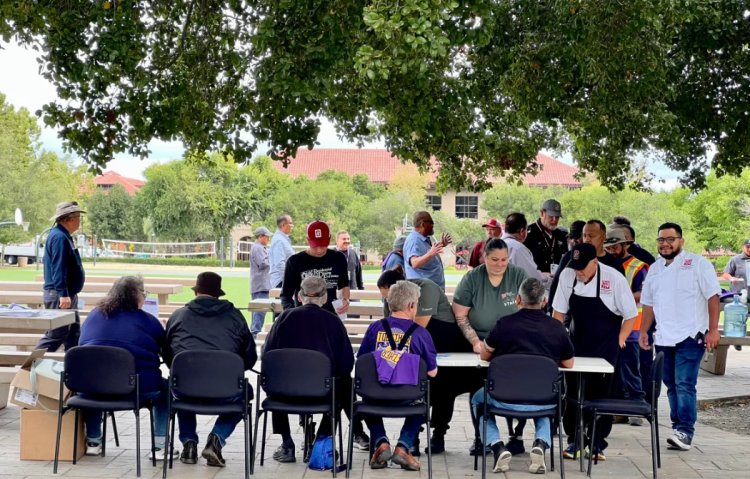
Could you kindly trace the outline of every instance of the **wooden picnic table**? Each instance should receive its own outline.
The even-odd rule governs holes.
[[[48,330],[72,324],[75,320],[75,315],[74,311],[68,310],[35,310],[28,314],[33,314],[33,316],[23,315],[19,313],[7,312],[0,312],[0,332],[21,333],[44,332]]]
[[[167,304],[169,300],[169,295],[182,293],[183,285],[179,284],[157,283],[145,282],[144,286],[147,292],[157,295],[159,304]],[[29,281],[25,282],[9,281],[0,281],[0,291],[41,291],[44,285],[44,281]],[[83,293],[107,293],[112,288],[113,282],[88,282],[84,282]]]
[[[383,311],[382,303],[374,303],[354,302],[350,304],[348,313],[356,315],[367,316],[382,317]],[[272,298],[267,299],[259,299],[251,300],[248,304],[248,310],[252,312],[254,311],[263,312],[262,311],[279,313],[283,311],[283,307],[280,300]]]
[[[379,290],[366,289],[362,290],[350,290],[350,299],[355,300],[375,300],[380,301],[382,297]],[[281,288],[273,288],[269,293],[270,298],[280,298],[281,292]],[[453,297],[453,292],[447,292],[446,295],[449,301],[452,301]]]
[[[196,277],[161,277],[143,276],[144,282],[150,284],[177,284],[190,287],[195,285]],[[111,284],[118,279],[125,275],[94,275],[86,274],[86,281],[99,282],[107,282]],[[38,275],[35,279],[38,281],[44,281],[43,275]]]

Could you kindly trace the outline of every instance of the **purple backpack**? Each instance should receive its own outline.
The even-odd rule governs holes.
[[[381,322],[382,327],[389,341],[389,347],[374,353],[373,356],[375,360],[378,373],[379,382],[382,384],[401,385],[417,385],[418,381],[420,361],[420,355],[407,352],[403,350],[408,340],[418,326],[415,322],[407,329],[397,346],[390,326],[385,317]]]

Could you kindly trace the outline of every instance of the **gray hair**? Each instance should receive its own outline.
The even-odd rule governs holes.
[[[283,214],[279,216],[278,215],[276,222],[278,228],[279,226],[279,228],[284,225],[291,222],[291,216],[287,214]]]
[[[324,279],[316,276],[310,276],[302,280],[299,293],[300,302],[304,305],[309,304],[314,304],[322,307],[327,301],[327,284]]]
[[[545,287],[541,281],[535,278],[528,278],[522,282],[519,288],[519,294],[522,304],[531,306],[542,304],[545,298],[546,291]]]
[[[405,280],[401,280],[389,288],[387,298],[388,306],[392,312],[399,312],[406,311],[410,304],[415,304],[418,302],[420,295],[420,286]]]
[[[139,276],[124,276],[116,280],[104,299],[98,304],[97,308],[103,313],[105,317],[109,317],[120,311],[135,311],[139,309],[140,296],[145,294],[143,278]]]

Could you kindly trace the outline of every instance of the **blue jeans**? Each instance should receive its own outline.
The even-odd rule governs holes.
[[[627,340],[624,348],[620,350],[619,359],[620,363],[618,369],[619,375],[620,391],[624,399],[644,399],[645,395],[640,370],[640,352],[641,350],[637,341]]]
[[[149,400],[153,401],[154,430],[155,442],[156,447],[163,448],[164,446],[167,427],[167,380],[162,378],[160,390],[141,393],[140,397],[141,401]],[[83,410],[83,416],[86,428],[86,441],[95,444],[101,444],[102,440],[102,420],[106,420],[101,411],[93,410]]]
[[[254,338],[256,337],[259,332],[261,332],[264,324],[266,312],[253,312],[252,315],[251,328],[251,332]],[[269,291],[260,291],[251,293],[251,297],[253,300],[258,299],[269,299]]]
[[[211,433],[218,437],[222,448],[228,438],[242,419],[242,413],[228,413],[219,415],[216,420],[212,429]],[[187,441],[191,440],[199,443],[197,432],[196,414],[182,411],[178,411],[177,416],[179,424],[179,439],[183,444]],[[244,398],[238,397],[226,402],[230,403],[241,402]]]
[[[664,368],[663,381],[667,388],[667,392],[670,408],[670,415],[673,430],[685,433],[692,439],[694,432],[694,425],[697,419],[697,398],[696,387],[699,370],[705,347],[704,341],[693,338],[687,338],[673,347],[656,346],[656,351],[664,353]]]
[[[398,444],[409,450],[414,444],[415,439],[424,420],[424,416],[420,415],[408,416],[404,418],[404,422],[400,432]],[[389,442],[384,426],[382,417],[368,415],[364,415],[364,420],[367,425],[370,432],[372,446],[377,446],[381,441]],[[393,406],[403,406],[410,405],[413,403],[394,403]]]
[[[534,405],[512,404],[500,402],[488,397],[488,406],[503,408],[521,412],[532,412],[547,409],[556,405]],[[535,438],[543,440],[547,445],[551,445],[551,423],[549,417],[535,418]],[[483,422],[484,420],[481,408],[484,401],[484,387],[472,395],[471,403],[475,416],[479,418],[479,424],[480,436],[483,434],[484,428]],[[482,438],[483,444],[487,444],[491,445],[501,441],[500,432],[494,416],[489,416],[487,423],[487,438]]]

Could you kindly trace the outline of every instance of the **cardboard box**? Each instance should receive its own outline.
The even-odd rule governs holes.
[[[25,409],[20,412],[20,460],[42,460],[49,461],[54,459],[58,413],[38,410]],[[77,426],[75,423],[75,414],[72,410],[63,415],[60,446],[59,461],[72,461],[73,449],[74,426],[78,427],[77,461],[86,453],[85,436],[83,422],[81,413]]]
[[[0,409],[4,408],[7,406],[10,387],[10,384],[16,373],[16,369],[11,367],[0,367]]]
[[[31,354],[11,382],[10,402],[24,409],[31,409],[53,411],[57,411],[59,407],[60,383],[58,377],[49,377],[41,374],[37,374],[36,379],[36,394],[32,386],[30,369],[34,360],[43,357],[47,350],[35,350]],[[65,388],[63,396],[65,400],[71,393]]]

